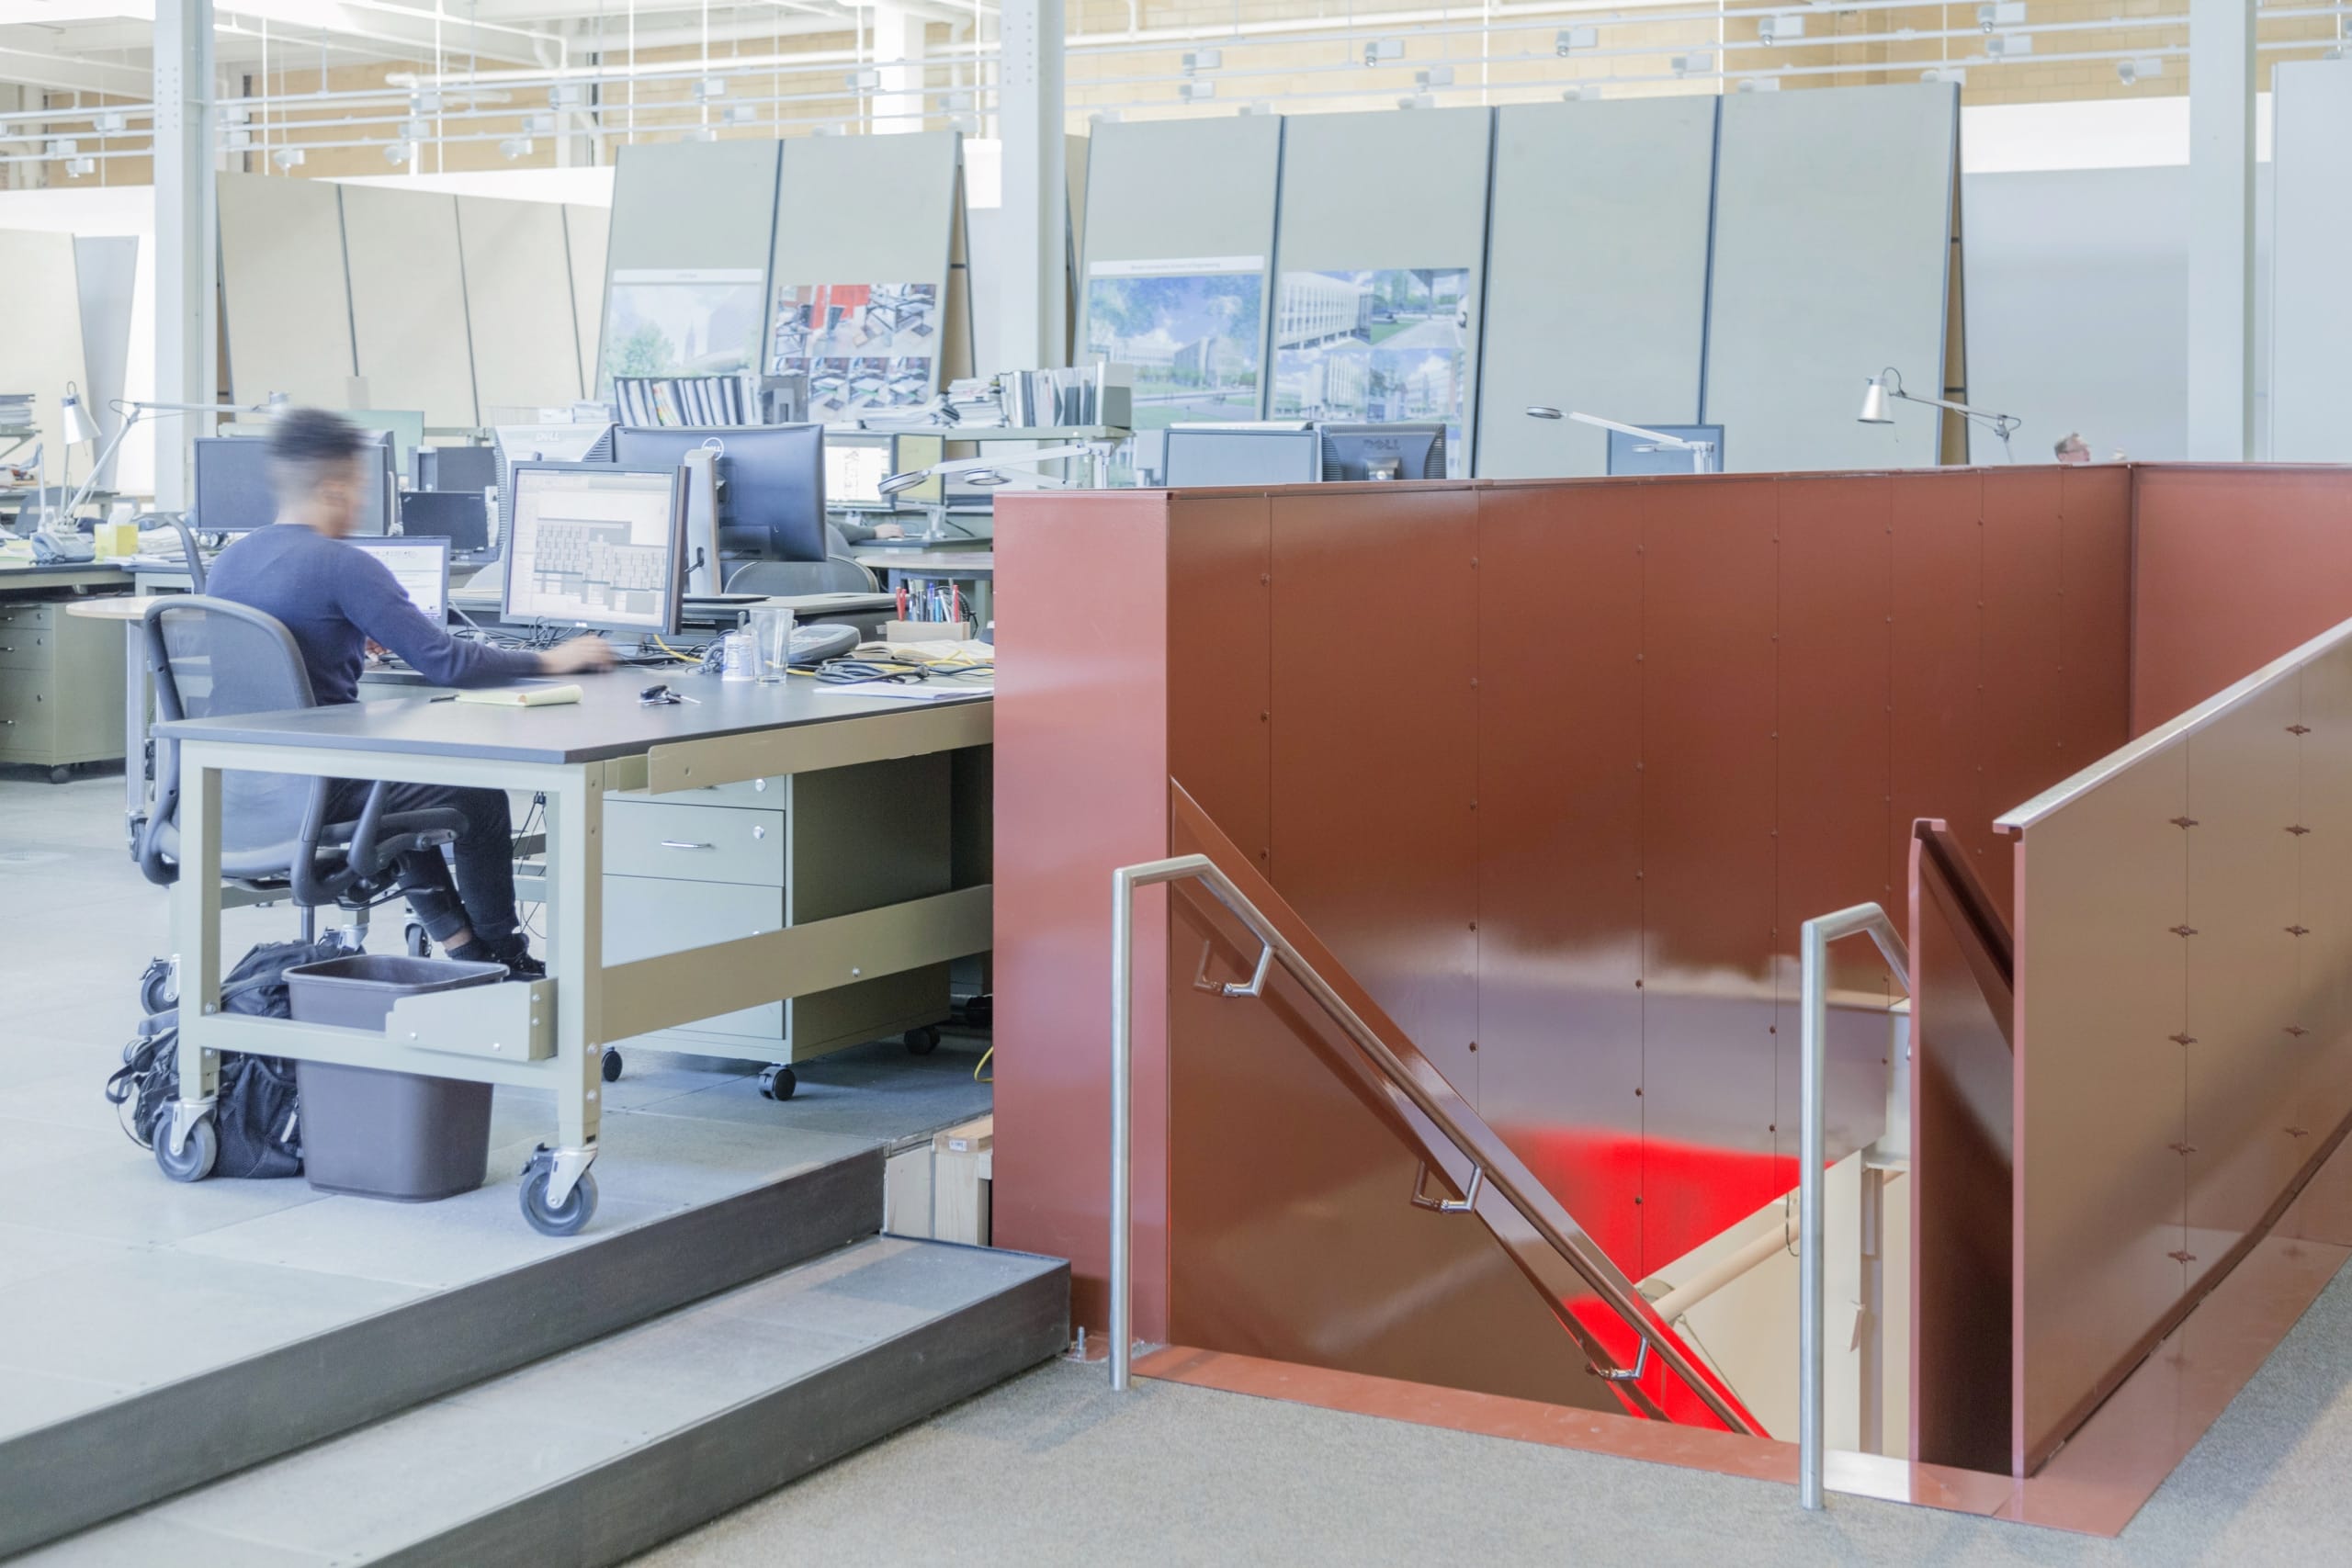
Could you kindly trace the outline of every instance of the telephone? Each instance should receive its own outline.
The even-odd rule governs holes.
[[[96,552],[93,539],[80,533],[42,528],[31,536],[33,557],[37,564],[77,564],[96,561]]]

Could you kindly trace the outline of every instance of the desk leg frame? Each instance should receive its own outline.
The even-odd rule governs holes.
[[[550,1203],[562,1205],[594,1160],[601,1124],[603,1024],[602,915],[605,773],[602,763],[567,771],[564,779],[546,790],[548,852],[546,856],[550,974],[558,977],[557,1054],[559,1080],[578,1089],[558,1094],[559,1139],[548,1193]]]

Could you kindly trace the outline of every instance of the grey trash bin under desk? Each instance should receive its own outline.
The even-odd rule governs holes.
[[[480,1188],[487,1174],[492,1086],[408,1073],[304,1061],[297,1063],[305,1175],[317,1190],[406,1201],[430,1201]],[[291,1014],[298,1022],[381,1032],[397,998],[499,981],[508,973],[503,964],[372,954],[356,954],[287,969]]]

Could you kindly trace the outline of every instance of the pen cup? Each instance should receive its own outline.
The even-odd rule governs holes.
[[[758,680],[768,684],[787,680],[790,666],[792,632],[796,622],[793,610],[788,607],[764,606],[749,611],[748,626],[754,651],[754,665]]]

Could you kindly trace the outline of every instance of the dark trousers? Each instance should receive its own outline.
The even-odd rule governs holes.
[[[400,857],[399,881],[409,906],[429,934],[439,942],[464,928],[493,950],[504,950],[515,942],[519,923],[513,873],[513,826],[508,795],[502,790],[397,783],[387,787],[386,814],[448,807],[463,813],[465,822],[446,860],[441,850],[418,851]],[[372,785],[363,781],[339,780],[330,801],[329,821],[355,821],[363,808]],[[451,882],[450,858],[455,862],[455,887]]]

